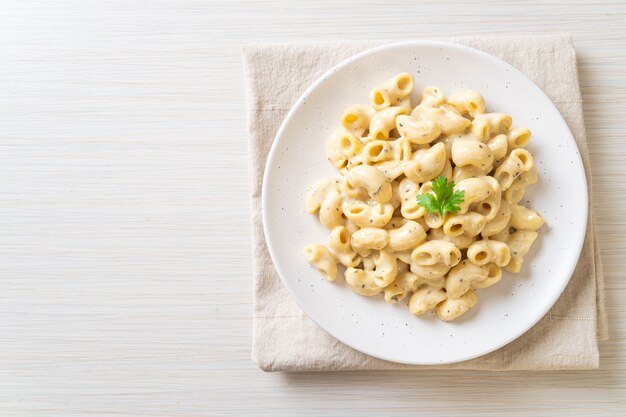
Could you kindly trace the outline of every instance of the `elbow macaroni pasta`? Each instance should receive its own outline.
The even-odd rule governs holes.
[[[340,172],[336,176],[318,180],[307,192],[305,203],[307,212],[318,216],[321,224],[330,231],[327,244],[310,244],[303,249],[306,260],[329,281],[334,281],[342,271],[348,286],[357,294],[370,297],[382,294],[386,302],[394,304],[406,299],[411,313],[421,315],[430,311],[443,321],[455,320],[477,304],[478,299],[475,291],[495,284],[502,279],[502,271],[519,272],[544,220],[537,212],[520,204],[528,187],[539,180],[533,157],[525,147],[531,139],[531,132],[525,127],[512,127],[512,118],[507,114],[486,112],[485,101],[479,93],[471,90],[455,92],[446,99],[442,90],[433,86],[424,87],[415,107],[410,104],[415,82],[409,73],[401,73],[389,79],[371,91],[369,104],[358,104],[348,107],[341,115],[340,126],[326,142],[326,158]],[[444,214],[429,212],[416,201],[420,194],[433,193],[432,181],[439,176],[455,181],[454,191],[464,191],[464,196],[458,212]]]

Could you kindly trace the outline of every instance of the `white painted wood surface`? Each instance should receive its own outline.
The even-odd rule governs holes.
[[[437,1],[292,1],[77,1],[1,2],[0,15],[0,416],[64,416],[372,415],[576,415],[624,415],[626,411],[626,286],[623,280],[626,255],[626,167],[626,3],[621,1],[585,2],[527,0],[514,2],[475,0],[452,5]],[[606,275],[611,340],[601,345],[601,369],[592,372],[516,373],[461,372],[457,371],[269,374],[259,371],[250,361],[252,289],[249,234],[245,102],[240,46],[248,42],[378,39],[517,32],[539,33],[554,31],[572,31],[579,56],[579,67],[595,187],[594,200]]]

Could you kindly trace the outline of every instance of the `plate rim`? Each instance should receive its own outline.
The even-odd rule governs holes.
[[[262,179],[261,202],[261,216],[266,245],[275,270],[296,304],[318,327],[348,346],[360,352],[373,357],[391,362],[412,365],[443,365],[463,362],[489,354],[507,345],[521,337],[537,324],[545,316],[558,300],[569,283],[578,264],[589,226],[589,191],[585,166],[580,149],[570,128],[557,107],[547,94],[531,79],[515,67],[500,58],[478,49],[454,42],[437,40],[411,40],[389,43],[369,48],[342,61],[320,75],[298,98],[294,103],[283,120],[275,136],[266,160]],[[302,106],[308,96],[323,83],[332,74],[369,55],[382,51],[407,46],[436,46],[454,49],[479,55],[484,58],[492,61],[527,80],[535,91],[541,95],[556,112],[567,130],[569,138],[578,151],[576,160],[582,169],[584,190],[583,197],[584,201],[583,208],[584,227],[578,237],[575,260],[568,268],[567,273],[568,278],[564,280],[552,298],[546,303],[543,311],[522,330],[486,351],[449,360],[425,361],[412,361],[400,360],[373,352],[360,346],[358,347],[344,339],[341,334],[332,331],[320,325],[312,316],[296,294],[277,262],[279,255],[271,240],[268,225],[268,198],[267,188],[271,163],[276,156],[281,138],[293,116]]]

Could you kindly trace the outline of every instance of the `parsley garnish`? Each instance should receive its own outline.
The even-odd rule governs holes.
[[[419,205],[424,207],[428,212],[435,213],[439,213],[443,217],[446,212],[455,213],[460,210],[460,204],[463,203],[465,191],[454,191],[454,186],[455,184],[453,180],[449,181],[443,176],[438,176],[432,183],[432,190],[435,194],[428,193],[418,195],[417,200]]]

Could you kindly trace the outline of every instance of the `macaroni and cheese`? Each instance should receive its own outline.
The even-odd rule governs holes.
[[[328,243],[308,245],[304,251],[306,260],[331,282],[342,274],[347,284],[358,294],[365,296],[383,294],[385,302],[396,303],[408,297],[409,310],[418,316],[432,310],[440,320],[452,321],[476,305],[478,298],[476,290],[496,284],[502,278],[502,269],[515,273],[520,271],[524,260],[544,221],[537,212],[520,204],[528,186],[537,182],[537,172],[532,154],[524,148],[531,138],[531,131],[522,127],[512,127],[512,117],[503,113],[487,113],[483,97],[476,91],[457,91],[446,99],[441,89],[431,86],[425,88],[417,105],[413,107],[410,96],[414,87],[414,79],[409,73],[400,73],[371,91],[369,104],[359,104],[348,107],[341,116],[341,125],[325,144],[328,161],[339,171],[336,176],[319,180],[306,193],[306,207],[309,213],[317,215],[322,225],[330,231]],[[458,204],[450,209],[437,211],[419,201],[427,194],[437,195],[441,180],[456,194]]]

